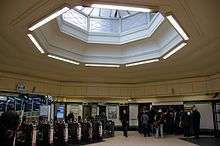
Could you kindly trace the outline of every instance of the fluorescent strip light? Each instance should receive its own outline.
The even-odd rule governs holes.
[[[47,23],[53,19],[57,17],[65,12],[69,10],[69,8],[67,7],[62,8],[61,10],[57,11],[44,19],[40,21],[28,29],[31,31],[32,31]]]
[[[136,7],[122,6],[116,5],[112,5],[98,4],[92,4],[91,7],[98,8],[114,9],[119,10],[131,11],[142,12],[150,12],[153,10],[146,8]]]
[[[67,62],[72,64],[79,65],[81,63],[77,62],[67,59],[56,56],[52,55],[48,55],[48,57],[62,61]]]
[[[45,52],[42,48],[37,41],[33,36],[32,34],[27,34],[27,35],[34,44],[38,50],[42,53],[46,53]]]
[[[85,66],[90,67],[112,67],[119,68],[120,66],[121,65],[108,64],[85,64]]]
[[[174,18],[172,15],[168,15],[170,16],[167,16],[167,18],[169,21],[178,32],[183,38],[185,40],[189,40],[189,38],[182,28]]]
[[[182,48],[188,43],[184,42],[179,45],[174,49],[164,56],[163,59],[166,59],[172,55],[176,52],[180,50]]]
[[[150,63],[157,62],[160,60],[158,59],[151,59],[153,60],[149,60],[138,62],[128,64],[124,65],[127,67],[139,65],[144,64]]]

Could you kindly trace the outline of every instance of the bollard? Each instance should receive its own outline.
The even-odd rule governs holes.
[[[99,122],[99,137],[102,138],[103,133],[102,124],[103,123]]]
[[[65,123],[64,136],[64,142],[67,143],[68,143],[68,125],[69,124]]]
[[[53,138],[54,134],[54,129],[53,124],[50,124],[50,128],[49,137],[49,144],[52,145],[53,144],[54,136]]]
[[[32,146],[36,146],[36,139],[37,133],[37,129],[36,125],[33,125],[32,138]]]
[[[78,122],[77,133],[77,139],[79,143],[81,140],[81,130],[82,132],[81,128],[81,124],[79,123]]]
[[[92,130],[93,127],[91,122],[89,122],[89,126],[90,124],[89,129],[89,139],[92,140],[93,136],[93,128]]]

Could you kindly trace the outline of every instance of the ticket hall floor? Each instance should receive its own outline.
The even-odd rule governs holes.
[[[198,144],[196,144],[183,140],[179,139],[182,137],[180,136],[176,136],[170,135],[172,136],[166,136],[166,137],[161,139],[157,139],[153,137],[144,137],[137,132],[135,131],[130,131],[128,136],[127,138],[122,136],[122,132],[115,132],[115,137],[104,139],[104,141],[102,142],[91,144],[88,145],[91,146],[198,146]],[[206,146],[205,144],[201,144],[202,146]],[[216,144],[218,145],[217,142]],[[209,146],[208,144],[207,146]]]

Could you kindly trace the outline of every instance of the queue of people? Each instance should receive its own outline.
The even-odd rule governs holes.
[[[199,138],[200,128],[200,114],[196,107],[194,105],[192,109],[188,111],[183,112],[185,111],[179,109],[175,110],[166,109],[159,109],[157,110],[153,108],[152,107],[150,111],[145,108],[140,112],[138,114],[138,131],[139,133],[144,135],[144,137],[149,136],[154,136],[157,138],[161,137],[162,138],[164,137],[164,133],[167,134],[184,134],[185,138],[193,135],[196,137],[194,138]],[[129,118],[126,110],[123,110],[123,112],[120,118],[120,119],[122,123],[123,132],[125,137],[129,137],[128,136]]]

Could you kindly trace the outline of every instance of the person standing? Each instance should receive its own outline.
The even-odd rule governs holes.
[[[164,137],[163,132],[164,123],[165,119],[164,115],[161,109],[160,110],[159,108],[158,113],[156,116],[155,126],[156,130],[156,136],[155,134],[156,138],[159,138],[159,132],[162,139]]]
[[[183,117],[182,122],[183,120],[184,133],[184,137],[189,137],[190,135],[191,123],[192,115],[191,117],[191,112],[190,111],[186,111]]]
[[[201,119],[200,113],[195,106],[194,106],[192,110],[193,110],[192,113],[192,127],[194,132],[195,138],[199,138],[200,128],[200,117]]]
[[[128,114],[126,110],[124,109],[122,113],[120,118],[122,125],[123,131],[123,135],[126,137],[128,137],[127,131],[128,133],[129,119]]]
[[[15,141],[15,134],[17,129],[19,125],[19,115],[14,111],[8,111],[4,113],[3,113],[0,118],[0,140],[1,144],[0,145],[5,146],[13,146]]]
[[[142,118],[141,122],[142,120],[142,125],[144,137],[146,137],[147,133],[149,137],[150,136],[149,125],[149,117],[147,111],[148,110],[144,110],[144,114],[143,112],[142,116],[141,120]]]
[[[141,111],[143,110],[139,111],[137,118],[138,118],[138,131],[141,135],[142,131],[143,133],[142,128],[143,130],[142,125],[142,117],[143,111]]]
[[[70,113],[69,113],[67,118],[69,123],[70,121],[73,122],[74,122],[75,119],[73,118],[75,118],[73,112],[71,110]]]

